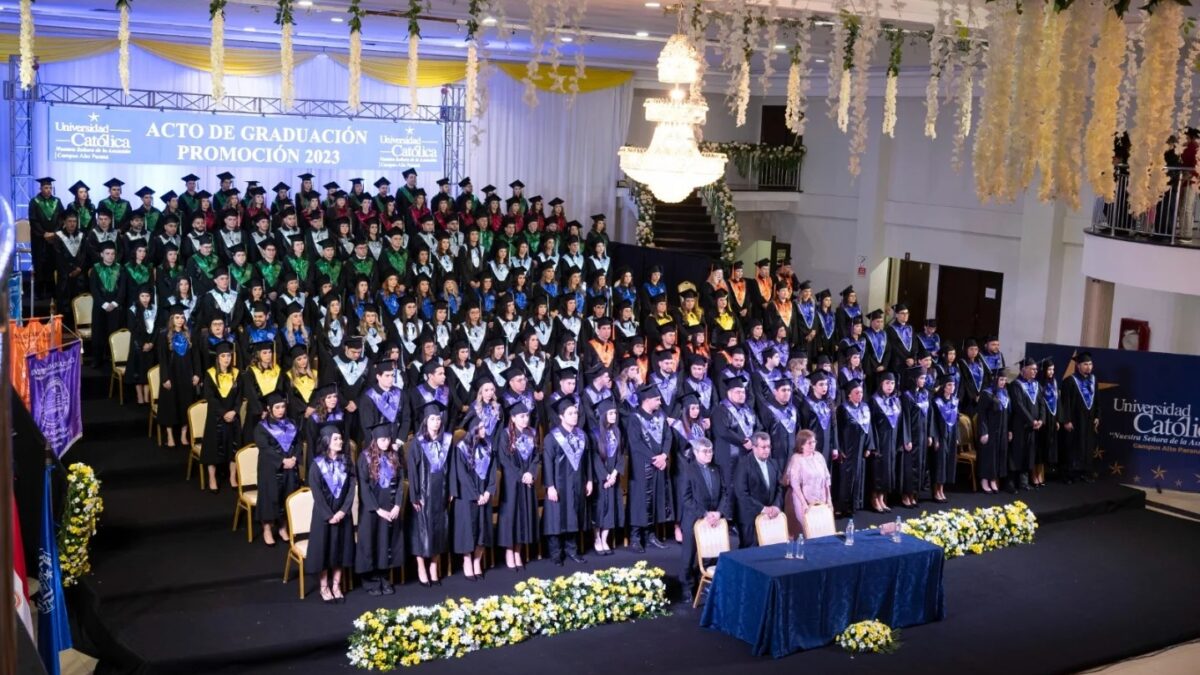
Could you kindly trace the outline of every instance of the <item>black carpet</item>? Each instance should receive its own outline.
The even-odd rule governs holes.
[[[1108,483],[1052,486],[1018,496],[952,492],[949,505],[922,504],[924,509],[988,506],[1023,498],[1043,522],[1036,544],[950,561],[946,567],[947,620],[904,631],[904,647],[894,656],[852,658],[834,649],[817,650],[774,661],[750,658],[749,646],[698,626],[698,613],[677,602],[671,616],[644,622],[599,628],[420,666],[421,672],[546,671],[588,672],[616,669],[716,672],[794,669],[902,672],[959,668],[985,672],[1068,672],[1138,654],[1200,636],[1200,576],[1192,571],[1200,550],[1200,525],[1144,511],[1145,493]],[[104,394],[95,374],[85,373],[85,438],[64,460],[92,463],[101,477],[106,506],[93,550],[93,573],[73,596],[85,650],[101,659],[98,673],[136,672],[319,673],[351,670],[343,657],[352,621],[365,610],[508,592],[524,576],[550,577],[580,569],[631,564],[640,557],[623,550],[608,558],[589,557],[589,565],[560,567],[534,560],[523,574],[493,568],[482,583],[471,583],[456,573],[439,588],[422,589],[411,580],[389,598],[373,598],[356,589],[343,605],[324,605],[315,593],[300,602],[295,580],[281,584],[285,548],[246,543],[244,528],[230,532],[235,493],[226,487],[215,497],[184,481],[185,450],[159,448],[146,438],[145,410],[93,397]],[[680,549],[675,545],[639,556],[668,570],[672,598],[682,596],[674,581]],[[854,519],[859,528],[922,512],[899,509],[888,515],[861,513]]]

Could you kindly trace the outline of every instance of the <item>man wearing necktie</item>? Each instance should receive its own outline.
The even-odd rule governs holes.
[[[771,461],[771,443],[769,435],[764,432],[755,432],[750,438],[752,454],[738,463],[735,471],[734,484],[740,544],[742,548],[756,545],[755,518],[762,513],[769,518],[782,517],[781,505],[782,501],[778,470]]]
[[[680,578],[686,593],[694,588],[697,578],[696,548],[695,543],[694,528],[698,523],[702,527],[716,527],[721,519],[729,520],[731,511],[729,493],[721,478],[721,473],[713,464],[714,449],[711,441],[701,438],[691,441],[693,462],[686,464],[686,473],[681,485],[682,492],[681,507],[682,540]]]

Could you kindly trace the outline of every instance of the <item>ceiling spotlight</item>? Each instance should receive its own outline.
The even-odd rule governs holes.
[[[817,63],[825,63],[826,61],[825,59],[821,59],[819,58],[814,60]]]
[[[814,22],[814,25],[823,26],[832,26],[834,22],[826,20],[818,20]]]
[[[335,16],[330,18],[330,21],[336,23],[341,23],[345,20],[344,19],[340,17]]]
[[[644,38],[649,36],[649,33],[646,31],[639,31],[635,33],[635,36],[640,38]]]
[[[256,32],[256,28],[252,26],[248,26],[250,27],[245,27],[243,30],[246,32]]]
[[[786,49],[786,45],[782,44],[775,44],[773,49],[781,51],[785,49]]]
[[[482,24],[488,26],[492,26],[497,24],[497,19],[492,16],[487,16],[482,20]]]
[[[313,6],[312,0],[297,0],[297,6],[303,8],[309,8]]]
[[[573,42],[574,37],[568,36],[564,36],[560,37],[561,42],[565,43],[569,43]]]
[[[644,5],[646,8],[650,8],[655,9],[661,7],[661,3],[657,2],[645,2]]]

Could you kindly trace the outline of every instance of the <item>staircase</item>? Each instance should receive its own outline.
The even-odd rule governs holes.
[[[710,215],[706,206],[694,191],[690,196],[678,203],[670,204],[655,200],[654,239],[655,247],[710,257],[715,259],[720,257],[720,243]]]

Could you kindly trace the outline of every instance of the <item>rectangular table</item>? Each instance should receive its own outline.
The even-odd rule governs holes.
[[[944,616],[943,570],[944,558],[942,548],[903,534],[899,544],[874,529],[857,533],[855,546],[845,546],[840,534],[806,541],[804,561],[785,559],[786,544],[748,548],[721,554],[703,611],[700,625],[719,630],[751,644],[753,654],[778,658],[796,651],[824,646],[832,642],[849,624],[874,618],[896,629],[941,620]]]

